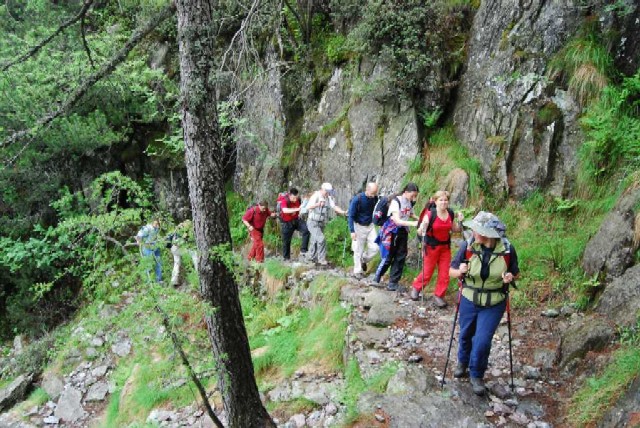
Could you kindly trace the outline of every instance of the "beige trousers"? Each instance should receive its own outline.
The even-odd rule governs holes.
[[[378,252],[378,246],[375,242],[377,235],[377,233],[373,224],[366,226],[354,223],[354,227],[356,236],[356,239],[352,241],[352,248],[354,256],[354,274],[362,273],[361,263],[369,263]]]

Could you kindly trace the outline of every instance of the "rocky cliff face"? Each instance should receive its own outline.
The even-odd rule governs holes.
[[[336,68],[321,94],[318,102],[308,101],[310,96],[302,95],[304,101],[286,105],[282,80],[277,67],[271,67],[271,71],[255,84],[246,96],[244,113],[248,117],[247,126],[240,138],[235,183],[238,190],[255,198],[272,198],[275,193],[292,185],[304,192],[318,189],[322,182],[331,182],[336,190],[338,204],[344,207],[354,193],[360,190],[366,180],[377,180],[383,193],[398,190],[412,160],[417,159],[421,149],[415,108],[411,103],[376,95],[387,92],[383,87],[387,71],[382,64],[363,65],[357,73],[357,79],[342,68]],[[356,79],[358,84],[379,89],[369,91],[353,86]]]
[[[468,58],[454,114],[454,120],[457,133],[473,154],[481,160],[484,173],[494,190],[522,197],[538,188],[547,187],[555,194],[561,195],[568,190],[576,161],[575,156],[581,137],[576,119],[580,109],[574,100],[564,91],[557,89],[545,78],[547,63],[551,55],[559,50],[576,31],[583,19],[581,9],[562,2],[533,0],[528,2],[500,1],[482,2],[475,18],[471,33]]]
[[[313,191],[322,181],[331,181],[338,191],[338,202],[342,204],[368,179],[378,178],[384,191],[396,190],[408,170],[410,161],[419,156],[422,148],[421,126],[416,111],[449,105],[457,136],[481,162],[484,175],[496,193],[522,198],[539,188],[564,198],[572,193],[578,149],[584,138],[578,121],[582,107],[570,92],[548,77],[548,63],[579,31],[586,22],[595,22],[610,45],[609,49],[619,69],[628,74],[637,69],[639,54],[636,41],[640,30],[640,8],[630,0],[606,6],[603,2],[563,2],[547,0],[494,0],[481,2],[474,18],[467,46],[467,59],[453,103],[449,102],[441,73],[433,71],[433,91],[416,104],[388,95],[385,64],[375,63],[334,69],[329,79],[317,86],[318,76],[298,76],[296,84],[284,84],[286,71],[276,65],[273,54],[266,62],[266,71],[245,94],[244,113],[249,120],[238,147],[236,189],[257,198],[274,196],[277,191],[291,185]]]

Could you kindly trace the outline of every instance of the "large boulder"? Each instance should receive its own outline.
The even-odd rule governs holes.
[[[54,416],[67,423],[72,423],[84,418],[88,415],[81,404],[82,392],[72,387],[67,387],[62,393],[57,403],[57,406],[55,410]]]
[[[615,332],[606,320],[598,317],[590,317],[581,319],[576,323],[567,329],[563,334],[557,351],[556,358],[561,367],[575,359],[581,359],[590,351],[598,351],[607,347],[615,336]]]
[[[534,0],[526,2],[482,2],[474,18],[465,73],[462,79],[454,114],[454,123],[458,136],[481,163],[484,176],[496,192],[507,192],[517,197],[523,197],[540,187],[548,187],[553,194],[563,195],[570,189],[575,168],[577,148],[582,140],[577,120],[580,110],[575,101],[564,91],[555,89],[552,82],[545,77],[547,64],[551,56],[563,47],[569,38],[582,23],[584,10],[578,6],[572,7],[563,2],[551,2],[543,0]]]
[[[582,261],[582,266],[587,274],[592,275],[604,273],[605,279],[609,281],[623,274],[626,269],[633,263],[634,254],[638,244],[635,239],[636,212],[640,203],[640,188],[634,188],[627,191],[620,199],[614,208],[605,218],[596,234],[587,244]]]
[[[0,412],[1,412],[10,408],[17,403],[23,400],[33,380],[33,376],[29,374],[30,375],[20,375],[15,379],[6,387],[0,390]]]
[[[596,311],[601,314],[606,316],[617,325],[631,327],[635,325],[640,314],[640,265],[636,265],[625,272],[621,277],[617,278],[610,284],[606,288],[596,306]]]

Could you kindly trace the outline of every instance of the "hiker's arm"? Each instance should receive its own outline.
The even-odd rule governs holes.
[[[294,208],[285,207],[281,207],[281,211],[286,214],[290,214],[301,211],[300,210],[300,207]]]
[[[351,235],[352,240],[356,240],[355,231],[355,217],[357,209],[357,201],[358,195],[351,200],[351,202],[349,208],[347,219],[348,219],[348,225]]]
[[[242,221],[248,229],[250,231],[254,230],[253,229],[253,227],[248,221],[243,218]]]
[[[311,210],[324,205],[325,201],[320,199],[316,193],[314,193],[310,198],[306,209]]]
[[[393,211],[391,217],[396,225],[401,226],[413,227],[417,227],[418,226],[418,222],[416,221],[402,220],[399,215],[399,211]]]
[[[341,215],[347,216],[347,211],[344,210],[340,207],[336,205],[334,205],[333,208],[335,212]]]
[[[455,256],[452,260],[449,271],[449,275],[455,278],[459,278],[466,274],[468,270],[468,260],[464,260],[466,252],[467,247],[467,243],[463,242]]]
[[[515,248],[511,245],[510,252],[510,264],[508,267],[506,272],[502,275],[504,283],[510,283],[519,278],[519,272],[520,274],[518,263],[518,259],[517,254]]]

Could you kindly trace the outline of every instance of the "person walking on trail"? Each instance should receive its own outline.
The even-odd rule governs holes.
[[[152,222],[142,227],[135,237],[136,241],[140,248],[142,256],[146,258],[153,258],[156,283],[162,283],[162,269],[159,237],[160,225],[160,220],[155,218]],[[147,271],[147,275],[149,275],[149,271]]]
[[[425,209],[425,214],[418,230],[418,235],[422,237],[422,246],[423,268],[413,282],[410,296],[411,300],[418,300],[419,294],[430,281],[437,266],[438,271],[437,280],[433,298],[435,306],[439,308],[447,307],[447,303],[444,299],[449,283],[449,269],[451,261],[451,232],[460,232],[462,228],[460,223],[464,217],[462,213],[458,212],[458,222],[454,222],[454,214],[449,208],[449,192],[440,189],[434,195]],[[436,207],[430,207],[432,200]]]
[[[332,196],[334,192],[332,185],[329,183],[323,183],[320,190],[316,191],[310,198],[307,205],[308,215],[307,225],[311,235],[310,242],[309,260],[317,263],[325,267],[328,263],[326,259],[326,241],[323,231],[328,219],[329,209],[333,209],[338,214],[346,215],[346,211],[336,205]]]
[[[519,271],[517,255],[515,249],[506,239],[502,239],[502,234],[506,229],[503,223],[493,214],[482,211],[470,221],[462,223],[473,231],[473,239],[469,242],[464,241],[451,263],[450,276],[462,279],[462,288],[459,306],[460,325],[458,355],[458,363],[453,377],[460,378],[470,375],[473,392],[478,395],[484,395],[485,389],[483,378],[488,365],[488,361],[493,336],[505,311],[509,284],[518,277]]]
[[[391,198],[389,203],[388,214],[389,217],[381,228],[376,241],[380,244],[382,259],[376,271],[374,282],[379,284],[382,277],[390,267],[391,268],[389,282],[387,290],[397,292],[408,252],[408,235],[409,227],[417,227],[418,221],[413,209],[419,190],[415,183],[411,182],[406,185],[401,193]],[[417,220],[409,220],[413,218]]]
[[[267,219],[271,218],[275,218],[276,214],[271,212],[266,201],[261,201],[258,203],[248,208],[242,218],[242,221],[248,229],[249,235],[252,242],[251,248],[247,258],[250,261],[255,259],[258,263],[264,263],[264,243],[263,241],[264,229]]]
[[[301,259],[305,259],[307,254],[309,244],[310,234],[305,221],[299,217],[301,203],[299,199],[299,192],[297,188],[291,187],[288,193],[278,198],[281,226],[283,258],[286,260],[290,260],[290,248],[293,235],[296,230],[300,233],[302,238],[300,256]]]
[[[171,285],[175,287],[179,286],[184,276],[182,266],[182,256],[189,255],[192,260],[194,268],[197,272],[197,254],[194,248],[189,248],[190,243],[194,242],[193,226],[191,220],[186,220],[177,225],[175,230],[167,236],[168,245],[173,256],[174,261],[171,278]]]
[[[348,212],[348,224],[351,236],[354,261],[353,276],[359,279],[363,277],[367,269],[367,263],[371,261],[378,251],[376,240],[377,235],[375,227],[373,223],[373,212],[378,199],[378,184],[370,181],[366,186],[365,191],[357,194],[351,200]]]

